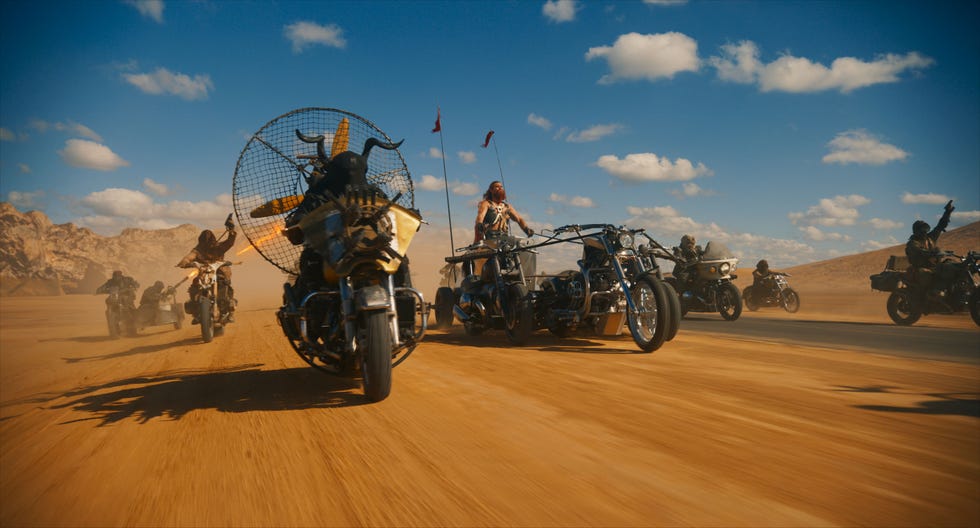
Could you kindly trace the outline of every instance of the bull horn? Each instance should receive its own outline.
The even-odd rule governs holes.
[[[324,143],[325,141],[325,136],[321,135],[313,137],[307,136],[303,134],[296,128],[295,132],[298,138],[305,143],[315,143],[317,146],[317,153],[320,158],[325,160],[329,159],[326,154]]]
[[[371,148],[375,146],[388,150],[395,150],[402,144],[404,140],[402,140],[396,143],[391,143],[383,142],[374,137],[370,137],[365,142],[362,154],[363,157],[368,157]]]

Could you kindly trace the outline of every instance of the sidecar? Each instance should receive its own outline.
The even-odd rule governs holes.
[[[176,292],[166,292],[161,297],[159,302],[155,304],[145,304],[138,307],[135,312],[135,327],[139,330],[154,326],[173,325],[174,330],[182,328],[184,319],[184,308],[182,303],[178,303],[176,297]]]

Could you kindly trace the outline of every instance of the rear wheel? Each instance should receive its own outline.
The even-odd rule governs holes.
[[[214,336],[214,327],[212,315],[213,313],[211,300],[202,295],[199,301],[199,316],[198,314],[201,330],[201,335],[204,342],[207,343],[212,341]]]
[[[738,319],[742,310],[742,301],[740,292],[734,284],[727,282],[720,286],[717,295],[717,304],[719,312],[725,320],[733,321]]]
[[[754,298],[752,291],[752,286],[748,286],[742,290],[742,294],[745,306],[747,308],[751,311],[756,311],[759,309],[759,305]]]
[[[666,327],[670,326],[667,317],[671,317],[664,285],[657,279],[649,275],[645,275],[638,278],[630,292],[636,310],[630,310],[627,316],[629,329],[636,343],[642,351],[648,353],[659,349],[664,343],[666,336]]]
[[[782,292],[782,303],[785,310],[790,313],[796,313],[800,308],[800,299],[798,294],[795,290],[788,288]]]
[[[887,310],[888,314],[897,325],[908,326],[914,324],[922,316],[921,309],[913,299],[911,294],[907,290],[903,289],[891,293],[887,301]]]
[[[451,327],[453,320],[453,307],[455,303],[455,297],[451,288],[447,287],[440,287],[437,291],[435,298],[435,311],[436,323],[435,328],[446,328]]]
[[[527,342],[534,329],[533,313],[526,285],[519,283],[515,283],[507,286],[508,291],[507,298],[507,304],[504,308],[505,316],[506,334],[511,343],[520,346]]]
[[[362,339],[361,368],[365,396],[372,402],[377,402],[383,400],[390,394],[392,369],[391,332],[388,313],[383,310],[375,310],[362,313],[362,327],[360,335]]]
[[[980,326],[980,289],[975,289],[971,295],[970,308],[970,313],[972,318],[976,325]]]

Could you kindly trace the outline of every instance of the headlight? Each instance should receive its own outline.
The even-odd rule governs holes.
[[[632,234],[625,232],[619,234],[618,241],[620,246],[624,248],[632,248],[634,240]]]
[[[727,263],[722,263],[720,266],[720,274],[722,275],[726,275],[730,272],[731,268],[730,264],[726,262]]]

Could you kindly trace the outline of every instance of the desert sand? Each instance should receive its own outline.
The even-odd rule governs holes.
[[[412,356],[395,370],[391,397],[377,404],[367,403],[355,381],[332,377],[304,365],[283,339],[273,315],[278,299],[275,290],[245,271],[235,276],[241,302],[237,322],[209,345],[201,342],[197,326],[148,328],[136,338],[107,339],[100,296],[0,298],[0,526],[977,526],[980,521],[980,369],[978,365],[710,336],[682,329],[676,339],[652,354],[638,354],[630,336],[606,339],[582,336],[562,340],[540,330],[523,349],[510,347],[500,332],[472,341],[458,327],[431,331]],[[794,318],[865,320],[889,329],[883,294],[856,291],[844,307],[830,296],[802,291],[803,309]],[[957,327],[979,332],[968,317],[928,317],[920,324]],[[772,309],[743,317],[789,317]]]

